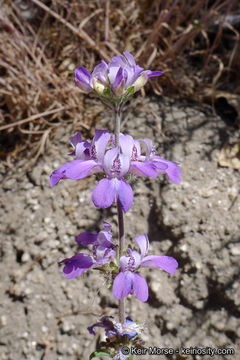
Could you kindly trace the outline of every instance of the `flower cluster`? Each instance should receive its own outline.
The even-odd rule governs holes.
[[[178,263],[174,258],[167,256],[147,255],[149,247],[148,235],[141,235],[135,238],[136,241],[140,249],[140,253],[129,248],[127,250],[127,254],[120,257],[120,267],[115,263],[116,255],[115,246],[111,241],[112,236],[111,231],[111,225],[105,222],[104,223],[104,230],[100,231],[99,233],[93,234],[87,232],[79,234],[75,241],[82,245],[93,245],[93,255],[82,253],[77,254],[70,258],[65,259],[60,262],[66,264],[63,270],[63,274],[68,278],[73,278],[79,276],[85,271],[93,267],[102,269],[103,272],[111,272],[111,279],[114,278],[113,285],[113,295],[118,300],[131,294],[135,293],[138,299],[144,302],[148,300],[148,286],[144,278],[139,273],[140,268],[160,268],[169,273],[175,273]],[[108,263],[113,265],[106,267],[107,262]]]
[[[133,56],[129,52],[124,52],[124,56],[116,56],[112,58],[110,63],[108,64],[103,60],[96,66],[91,75],[85,67],[81,66],[75,70],[75,83],[81,90],[87,93],[93,92],[101,98],[106,103],[110,105],[120,105],[127,101],[132,94],[136,92],[144,86],[150,78],[162,75],[162,72],[158,71],[145,70],[136,63]]]
[[[140,253],[133,251],[129,248],[127,249],[129,256],[122,256],[120,259],[120,271],[114,280],[113,287],[113,294],[115,298],[119,300],[119,299],[135,292],[137,298],[143,302],[147,301],[148,297],[148,288],[147,284],[145,280],[138,272],[141,268],[160,268],[165,271],[169,273],[175,273],[178,266],[177,262],[174,258],[167,256],[162,256],[152,255],[146,256],[148,252],[149,245],[149,241],[146,234],[136,237],[135,239],[140,249]]]
[[[50,183],[53,188],[60,180],[68,178],[74,180],[82,179],[89,175],[97,173],[103,173],[106,177],[100,180],[93,192],[92,197],[92,201],[96,207],[106,208],[111,206],[118,198],[125,213],[131,208],[133,200],[133,194],[131,186],[124,180],[124,176],[128,174],[134,174],[139,176],[156,178],[159,173],[166,173],[169,179],[175,183],[180,183],[181,171],[178,164],[164,159],[156,155],[156,151],[150,139],[145,139],[135,140],[129,135],[120,134],[119,141],[120,145],[115,147],[114,139],[107,130],[96,130],[93,140],[90,142],[82,140],[81,132],[70,138],[74,150],[71,155],[75,155],[76,159],[68,162],[64,164],[58,169],[53,172],[50,178]],[[142,155],[140,143],[146,144],[146,154]]]
[[[89,327],[88,328],[89,333],[93,335],[95,335],[95,333],[93,329],[96,327],[101,327],[105,329],[105,333],[108,339],[109,338],[110,339],[117,336],[126,336],[130,339],[131,339],[140,334],[141,329],[139,325],[128,317],[127,317],[125,322],[122,324],[119,322],[115,322],[110,319],[113,317],[105,316],[101,319],[101,321],[96,323]]]
[[[141,347],[142,343],[140,339],[140,336],[144,328],[138,324],[127,317],[125,322],[123,324],[119,322],[115,322],[111,316],[103,316],[100,321],[87,328],[89,333],[96,336],[94,329],[96,327],[100,327],[105,329],[106,341],[99,344],[98,351],[93,355],[103,355],[110,356],[109,352],[110,350],[112,360],[124,360],[129,359],[129,355],[124,355],[121,350],[122,350],[123,346],[128,346]]]
[[[68,279],[77,277],[81,275],[85,271],[91,268],[101,268],[103,265],[112,261],[116,258],[116,247],[111,240],[112,236],[111,229],[111,225],[103,221],[104,229],[98,233],[93,234],[86,232],[79,234],[76,239],[76,242],[84,246],[92,245],[92,255],[81,253],[77,254],[70,258],[66,258],[58,263],[65,263],[66,265],[63,269],[63,273]]]

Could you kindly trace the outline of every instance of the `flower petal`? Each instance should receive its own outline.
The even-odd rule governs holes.
[[[68,178],[72,180],[76,180],[81,179],[87,176],[88,176],[92,169],[93,169],[99,166],[95,161],[91,160],[73,160],[64,164],[58,169],[53,172],[50,177],[50,183],[51,187],[55,186],[61,179]],[[97,172],[98,172],[102,170],[99,168]]]
[[[143,234],[145,235],[141,235],[137,237],[135,237],[135,241],[136,241],[139,247],[141,252],[141,256],[142,258],[145,257],[148,252],[149,248],[149,240],[147,234]]]
[[[108,67],[107,63],[103,60],[102,59],[101,63],[96,66],[93,71],[91,77],[90,83],[93,88],[94,78],[96,78],[105,85],[108,85]]]
[[[87,246],[93,244],[97,241],[98,233],[94,233],[94,234],[87,232],[85,232],[80,234],[75,238],[76,242],[84,246]]]
[[[120,146],[123,154],[131,158],[132,154],[133,147],[134,145],[134,141],[132,137],[133,136],[120,134],[119,139]]]
[[[58,184],[58,183],[61,179],[66,178],[65,173],[66,170],[68,166],[68,163],[63,164],[59,169],[54,170],[50,177],[50,186],[53,187]]]
[[[159,157],[160,156],[154,156],[153,161],[154,166],[161,171],[162,170],[160,167],[162,163],[167,165],[167,169],[164,169],[163,172],[167,174],[169,179],[173,182],[177,184],[180,183],[182,174],[181,170],[178,165],[177,163],[169,161]]]
[[[81,142],[82,141],[82,137],[81,132],[79,132],[74,135],[75,136],[70,137],[70,141],[73,147],[75,148],[77,144]]]
[[[90,155],[92,159],[98,161],[96,162],[101,163],[103,159],[105,153],[106,147],[111,136],[108,130],[97,130],[96,128],[95,132],[95,135],[92,141],[90,149]]]
[[[98,233],[98,236],[97,241],[98,245],[104,246],[106,248],[113,247],[114,245],[111,240],[112,239],[111,226],[111,225],[106,222],[103,222],[104,228],[103,230]]]
[[[111,206],[115,199],[116,191],[116,189],[114,185],[113,187],[110,180],[105,178],[105,179],[100,180],[100,181],[93,191],[92,196],[92,200],[95,206],[97,207],[106,208],[110,206]]]
[[[130,209],[133,201],[133,194],[131,186],[125,181],[124,180],[120,180],[120,183],[117,191],[119,200],[122,208],[125,213]]]
[[[98,164],[93,160],[74,160],[70,162],[69,162],[67,167],[65,171],[65,176],[70,179],[75,180],[81,179],[87,176],[88,176],[92,169],[98,166]]]
[[[126,66],[123,71],[124,76],[125,80],[125,87],[127,88],[131,86],[135,81],[136,80],[136,76],[134,67],[128,66]]]
[[[92,91],[92,89],[90,85],[90,79],[91,75],[90,74],[86,68],[82,66],[79,66],[75,71],[75,81],[77,86],[83,90],[83,91],[88,93]]]
[[[160,71],[156,71],[146,70],[145,72],[147,75],[148,79],[151,77],[155,77],[160,76],[164,73]]]
[[[125,272],[120,272],[116,277],[114,280],[113,285],[113,294],[115,298],[119,300],[124,297],[128,295],[132,292],[133,278],[133,273],[129,272],[123,273]]]
[[[89,142],[85,141],[82,141],[76,145],[75,155],[77,160],[86,160],[90,159],[89,149],[91,145]]]
[[[124,52],[124,56],[125,56],[130,66],[136,66],[136,63],[134,58],[133,55],[127,52]]]
[[[139,141],[141,141],[145,143],[146,145],[146,158],[147,160],[150,159],[150,156],[152,152],[153,146],[152,140],[147,138],[145,139],[139,139]]]
[[[140,275],[136,273],[134,273],[134,276],[133,281],[135,293],[138,299],[143,302],[147,301],[148,297],[148,286],[145,279]]]
[[[141,264],[141,267],[156,268],[160,268],[165,271],[172,274],[173,273],[175,273],[178,266],[178,263],[173,257],[165,256],[150,255],[145,257],[144,258]]]
[[[114,92],[120,84],[123,79],[123,72],[122,68],[119,68],[116,75],[114,82],[112,85],[112,88]]]
[[[114,64],[111,66],[109,66],[109,71],[108,75],[111,86],[113,86],[113,85],[116,81],[117,76],[120,76],[119,73],[120,75],[119,71],[120,67]],[[121,76],[123,75],[121,71]]]
[[[91,256],[87,254],[79,253],[81,254],[74,255],[73,257],[65,259],[59,262],[60,263],[66,263],[65,267],[63,269],[63,274],[69,279],[74,278],[81,275],[83,272],[90,268],[91,268],[94,263]]]
[[[158,173],[156,170],[152,161],[142,161],[144,162],[138,161],[132,161],[130,165],[130,171],[133,175],[134,174],[145,177],[148,176],[154,178],[156,178],[158,174]]]
[[[112,149],[107,151],[104,157],[104,168],[108,176],[112,178],[115,177],[120,178],[124,176],[127,172],[129,170],[130,160],[128,156],[119,153],[120,147],[116,147]]]
[[[109,68],[113,67],[111,66],[115,67],[117,66],[118,67],[125,67],[127,64],[126,58],[122,55],[119,55],[114,57],[110,60],[112,60],[109,64]]]

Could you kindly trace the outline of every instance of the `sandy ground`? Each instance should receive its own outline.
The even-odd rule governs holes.
[[[194,359],[239,360],[240,340],[240,297],[239,274],[240,250],[240,199],[239,195],[240,173],[230,168],[218,167],[217,162],[220,149],[230,136],[233,141],[239,134],[228,127],[219,117],[213,116],[210,109],[159,98],[152,98],[143,101],[137,100],[126,112],[128,117],[124,124],[122,131],[138,138],[148,137],[153,139],[160,156],[180,163],[183,174],[181,183],[177,185],[170,182],[165,175],[152,179],[133,178],[131,184],[134,190],[134,200],[132,208],[125,216],[126,235],[128,243],[133,243],[135,236],[148,232],[151,245],[149,253],[173,256],[179,261],[179,268],[174,276],[157,269],[142,271],[149,285],[150,295],[148,303],[142,303],[133,296],[126,299],[126,314],[144,325],[143,338],[148,346],[167,347],[176,350],[182,347],[218,348],[223,354],[226,348],[234,349],[235,355],[195,356],[136,356],[136,360],[161,359]],[[94,350],[96,340],[86,329],[104,314],[117,316],[117,301],[113,298],[112,291],[104,287],[104,281],[93,269],[76,279],[68,280],[63,276],[58,261],[80,251],[74,237],[84,231],[99,231],[103,220],[112,224],[115,240],[117,235],[117,218],[115,206],[105,210],[95,208],[91,200],[91,193],[97,182],[93,176],[81,181],[64,180],[51,190],[49,183],[49,176],[53,170],[69,159],[69,138],[77,129],[64,124],[53,135],[44,155],[33,169],[22,175],[21,170],[27,161],[22,157],[12,171],[0,164],[0,180],[2,184],[0,192],[0,229],[1,233],[0,266],[0,360],[87,360],[90,353]],[[98,129],[107,129],[112,122],[111,113],[104,113],[97,125]],[[99,329],[98,336],[103,333]]]

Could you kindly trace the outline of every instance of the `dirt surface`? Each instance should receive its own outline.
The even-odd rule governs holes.
[[[163,175],[155,179],[133,178],[131,184],[134,190],[134,201],[132,207],[125,217],[125,225],[128,242],[134,242],[134,237],[147,231],[151,245],[149,253],[174,256],[179,262],[179,268],[174,276],[157,269],[142,271],[149,285],[150,295],[148,303],[142,303],[133,296],[126,299],[126,313],[134,320],[143,323],[145,329],[143,336],[147,346],[170,347],[176,350],[180,347],[192,347],[233,348],[236,355],[216,355],[213,359],[239,360],[240,330],[240,297],[239,274],[240,250],[239,193],[240,173],[230,168],[218,168],[217,161],[220,149],[230,136],[232,140],[240,134],[227,126],[220,118],[213,115],[210,109],[159,98],[147,99],[141,102],[140,98],[125,112],[129,115],[121,130],[137,138],[151,137],[157,147],[157,154],[169,160],[180,162],[183,173],[180,185],[173,184]],[[96,209],[91,201],[91,193],[97,182],[93,176],[81,181],[64,180],[51,190],[49,183],[49,176],[53,170],[69,159],[69,137],[79,130],[68,124],[56,130],[44,156],[31,171],[21,176],[21,171],[27,160],[21,159],[12,170],[0,164],[0,180],[2,184],[0,195],[1,242],[0,257],[0,360],[87,360],[90,353],[94,350],[96,340],[86,329],[104,314],[117,316],[117,302],[113,297],[111,290],[105,288],[103,279],[93,269],[76,279],[68,280],[63,276],[58,261],[80,251],[74,237],[84,231],[100,231],[104,219],[112,224],[115,238],[117,226],[116,208]],[[111,113],[104,113],[96,127],[107,130],[112,122]],[[183,359],[175,354],[174,356],[136,356],[136,360],[161,359]],[[188,355],[186,359],[212,359],[207,355],[203,357]]]

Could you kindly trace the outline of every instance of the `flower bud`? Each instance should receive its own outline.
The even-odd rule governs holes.
[[[106,88],[105,85],[103,85],[100,81],[95,78],[94,81],[94,89],[98,95],[103,95],[105,88]]]
[[[132,85],[134,88],[134,92],[136,92],[142,88],[147,82],[147,77],[146,73],[143,72]]]

